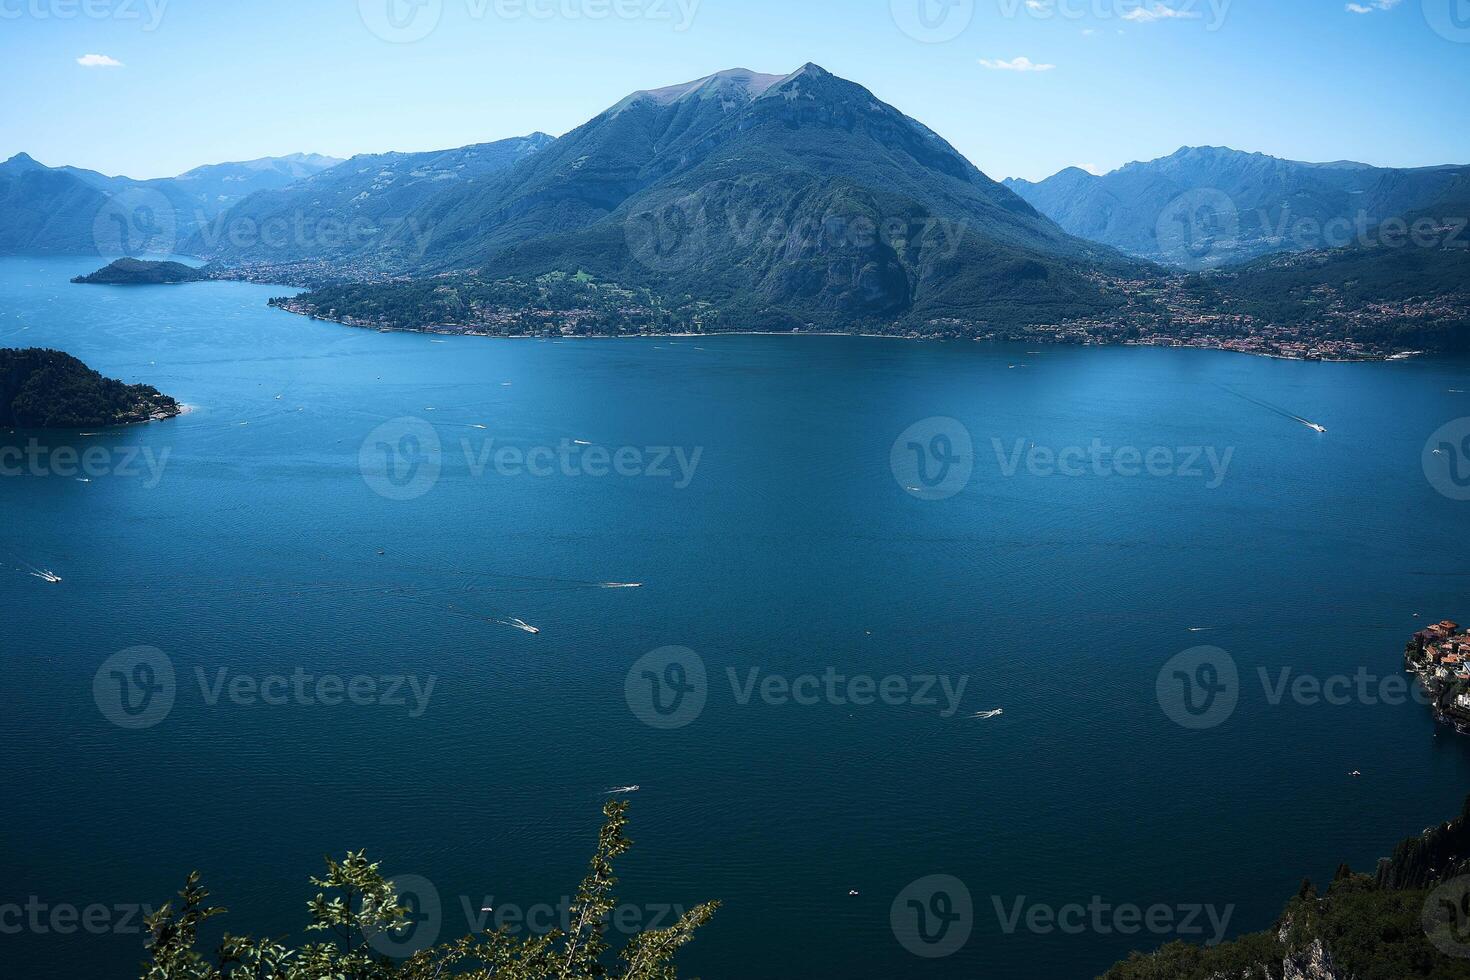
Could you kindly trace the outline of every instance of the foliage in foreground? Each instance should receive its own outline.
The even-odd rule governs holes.
[[[627,980],[675,980],[674,955],[715,912],[718,902],[690,908],[671,928],[636,933],[610,966],[604,962],[610,949],[604,938],[605,921],[615,907],[613,862],[633,845],[624,833],[628,803],[613,800],[604,807],[605,821],[588,874],[578,889],[569,930],[522,938],[502,930],[431,947],[398,962],[373,950],[372,937],[392,933],[408,922],[409,909],[401,904],[394,886],[362,852],[349,852],[341,863],[328,858],[326,876],[310,880],[323,891],[308,903],[312,922],[306,930],[323,934],[323,941],[293,949],[273,940],[226,935],[211,957],[196,950],[199,926],[226,910],[206,905],[209,893],[201,886],[197,871],[189,876],[176,911],[170,902],[149,918],[151,962],[144,965],[143,980],[431,980],[454,977],[463,980],[589,980],[594,977]]]

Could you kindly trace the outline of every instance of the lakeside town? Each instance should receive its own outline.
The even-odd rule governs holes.
[[[1317,315],[1305,322],[1282,323],[1238,307],[1227,298],[1199,291],[1194,281],[1179,276],[1156,279],[1096,277],[1095,282],[1124,300],[1122,309],[1112,317],[1069,320],[1037,331],[1061,342],[1214,349],[1293,360],[1348,361],[1403,359],[1423,352],[1354,338],[1385,336],[1397,325],[1435,323],[1450,319],[1470,319],[1470,308],[1463,302],[1450,297],[1392,303],[1353,304],[1346,301],[1339,290],[1323,286],[1314,291],[1320,306]]]
[[[1444,620],[1415,633],[1407,644],[1405,652],[1406,669],[1418,676],[1432,699],[1436,720],[1453,726],[1461,734],[1470,734],[1470,632],[1461,634],[1459,624],[1449,620]]]
[[[368,329],[482,336],[625,336],[738,332],[714,304],[685,299],[673,305],[646,288],[626,288],[586,276],[555,273],[527,282],[448,273],[415,279],[367,268],[345,269],[331,262],[311,261],[280,265],[254,265],[206,270],[211,278],[289,285],[313,291],[298,296],[273,298],[272,305],[292,313]],[[1324,302],[1321,318],[1302,323],[1277,323],[1206,301],[1177,278],[1142,280],[1109,278],[1102,286],[1121,300],[1117,311],[1108,316],[998,329],[983,320],[935,317],[921,325],[864,323],[850,332],[909,338],[1199,348],[1306,361],[1357,361],[1405,359],[1421,352],[1356,338],[1385,336],[1393,324],[1436,321],[1470,314],[1448,299],[1400,304],[1372,304],[1350,308],[1338,296]],[[808,323],[781,333],[843,333],[831,327]]]

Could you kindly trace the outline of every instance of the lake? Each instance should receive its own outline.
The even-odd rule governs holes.
[[[937,343],[868,338],[746,336],[548,341],[383,334],[303,319],[265,306],[287,288],[228,283],[122,288],[69,285],[98,259],[0,259],[0,345],[59,347],[109,376],[152,384],[194,408],[178,420],[92,434],[13,432],[0,492],[0,590],[4,611],[2,906],[16,906],[0,942],[16,975],[129,976],[143,956],[138,907],[163,903],[198,868],[232,931],[300,937],[322,856],[362,848],[413,891],[422,919],[404,944],[497,924],[545,929],[586,870],[607,791],[636,784],[615,934],[709,898],[725,904],[681,961],[691,976],[1092,976],[1133,949],[1267,928],[1305,874],[1325,883],[1342,860],[1366,870],[1401,838],[1457,814],[1470,784],[1470,747],[1403,692],[1402,650],[1410,632],[1442,617],[1470,618],[1470,505],[1425,475],[1426,440],[1470,412],[1470,362],[1440,358],[1369,364],[1296,363],[1213,351]]]

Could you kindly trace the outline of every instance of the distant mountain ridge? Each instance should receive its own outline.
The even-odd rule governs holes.
[[[258,191],[283,187],[341,163],[337,159],[313,153],[201,166],[176,177],[139,180],[123,176],[111,176],[71,166],[49,167],[21,152],[0,164],[0,254],[123,254],[144,251],[174,251],[200,225]]]
[[[1041,182],[1008,179],[1005,184],[1069,232],[1141,258],[1196,270],[1240,263],[1266,254],[1348,246],[1389,219],[1442,207],[1470,195],[1470,166],[1450,165],[1409,169],[1381,168],[1351,161],[1307,163],[1219,147],[1186,147],[1167,157],[1130,164],[1102,176],[1071,167]]]
[[[542,132],[525,136],[441,151],[360,155],[293,184],[255,194],[200,228],[183,242],[182,251],[228,263],[255,262],[290,263],[304,260],[343,261],[365,258],[375,266],[399,268],[415,262],[422,251],[415,228],[426,227],[414,220],[420,209],[452,188],[467,189],[554,144],[554,138]]]

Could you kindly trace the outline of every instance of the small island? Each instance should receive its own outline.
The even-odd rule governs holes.
[[[29,349],[0,349],[0,426],[34,428],[82,428],[146,422],[175,417],[183,412],[179,402],[150,386],[141,384],[130,385],[101,375],[76,358],[56,350],[33,348]]]
[[[199,270],[178,262],[142,260],[124,256],[90,275],[74,277],[71,281],[77,284],[138,285],[175,284],[207,280],[209,276]]]

